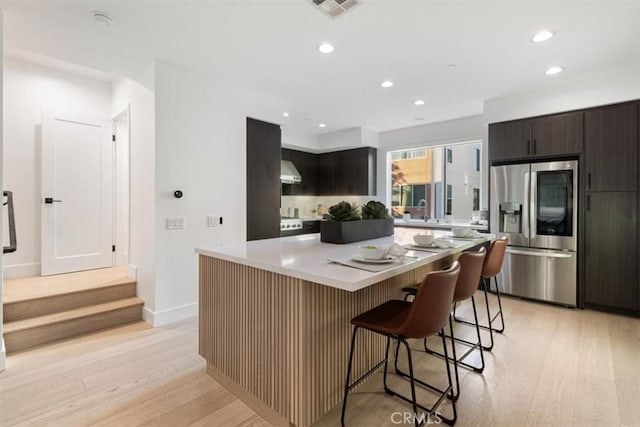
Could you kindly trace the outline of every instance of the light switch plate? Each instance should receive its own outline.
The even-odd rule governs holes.
[[[185,228],[185,224],[184,217],[173,217],[171,218],[167,218],[166,221],[166,228],[170,230],[184,229]]]
[[[219,222],[219,217],[215,216],[208,216],[207,219],[207,226],[210,227],[217,227]]]

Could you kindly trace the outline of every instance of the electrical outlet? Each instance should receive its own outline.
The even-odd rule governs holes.
[[[219,217],[213,216],[208,216],[207,219],[207,227],[218,227]]]
[[[174,217],[172,218],[167,218],[166,221],[166,228],[170,230],[184,229],[185,227],[185,222],[184,217]]]

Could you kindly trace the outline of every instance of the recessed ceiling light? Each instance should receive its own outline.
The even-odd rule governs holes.
[[[422,121],[425,119],[422,117],[417,117],[413,120],[418,121]]]
[[[546,70],[545,74],[548,75],[554,75],[559,73],[563,71],[564,69],[563,67],[557,66],[553,66]]]
[[[289,117],[290,116],[288,112],[283,112],[283,116],[285,117]]]
[[[419,99],[414,102],[414,105],[419,106],[424,105],[426,101]]]
[[[454,68],[458,65],[454,63],[450,63],[452,64],[448,64],[447,67],[450,68]]]
[[[322,128],[326,128],[328,126],[324,123],[320,123],[319,125],[318,123],[318,127]]]
[[[385,88],[389,88],[393,86],[395,84],[391,81],[387,80],[381,83],[381,87]]]
[[[543,42],[548,40],[552,38],[555,34],[554,32],[546,30],[537,33],[533,36],[532,41],[532,42],[537,43]]]
[[[318,46],[318,51],[321,53],[325,54],[332,53],[334,50],[334,46],[329,43],[323,43]]]
[[[93,11],[92,14],[96,23],[105,26],[105,27],[110,25],[113,21],[113,19],[109,16],[106,13],[97,11]]]

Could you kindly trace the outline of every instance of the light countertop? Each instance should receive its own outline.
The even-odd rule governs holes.
[[[489,234],[483,234],[481,238],[473,240],[452,239],[457,248],[445,250],[439,252],[409,251],[406,255],[418,257],[414,260],[403,264],[399,264],[380,272],[371,272],[341,265],[330,263],[328,259],[347,259],[358,252],[358,247],[369,244],[376,245],[389,245],[395,242],[402,245],[413,243],[413,234],[430,234],[437,238],[451,236],[448,232],[439,230],[396,228],[393,236],[341,245],[321,243],[319,233],[230,244],[216,245],[195,249],[199,254],[221,259],[349,291],[356,291],[378,282],[425,265],[470,248],[495,237]]]

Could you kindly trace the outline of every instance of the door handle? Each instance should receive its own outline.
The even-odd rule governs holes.
[[[589,171],[587,179],[588,183],[587,183],[589,191],[591,188],[591,174]]]
[[[63,201],[61,200],[57,200],[50,197],[45,197],[44,199],[44,203],[47,204],[59,203]]]
[[[587,211],[590,211],[590,195],[587,195]]]
[[[561,253],[543,252],[527,251],[508,248],[506,251],[506,253],[517,255],[522,255],[539,257],[552,258],[568,259],[573,257],[576,255],[573,253]]]

